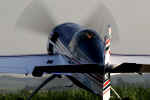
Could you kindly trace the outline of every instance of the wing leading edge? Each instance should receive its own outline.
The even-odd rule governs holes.
[[[150,65],[148,64],[143,64],[129,63],[123,63],[117,66],[111,66],[111,67],[106,69],[106,72],[115,73],[135,73],[133,72],[142,73],[149,73],[150,71]]]
[[[146,64],[142,64],[130,63],[122,63],[122,64],[115,66],[117,65],[105,65],[107,66],[96,64],[79,64],[69,65],[71,64],[66,65],[62,65],[46,66],[36,66],[33,71],[33,76],[41,76],[43,72],[50,73],[54,73],[52,72],[56,73],[58,72],[59,73],[102,73],[100,74],[109,73],[134,73],[138,72],[137,73],[141,72],[142,73],[146,73],[150,72],[150,65]]]

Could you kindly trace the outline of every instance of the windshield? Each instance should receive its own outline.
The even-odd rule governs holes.
[[[78,36],[78,39],[77,43],[79,47],[80,50],[87,56],[89,56],[87,57],[96,63],[100,63],[103,64],[104,62],[104,46],[102,41],[96,34],[89,32],[82,32],[84,33],[80,33],[82,34]]]

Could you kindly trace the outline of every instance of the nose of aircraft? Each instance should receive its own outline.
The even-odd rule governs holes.
[[[102,40],[99,35],[98,35],[96,31],[89,29],[86,28],[77,24],[73,23],[65,23],[57,26],[56,26],[52,32],[53,35],[53,33],[57,33],[59,34],[59,38],[60,40],[64,45],[66,47],[70,48],[74,53],[79,55],[79,56],[83,58],[85,57],[89,59],[91,59],[89,60],[95,63],[104,64],[104,44]],[[74,45],[69,45],[71,44],[76,44]]]
[[[72,39],[72,38],[76,32],[78,32],[82,27],[79,25],[74,23],[68,22],[70,23],[64,23],[57,26],[53,29],[52,34],[54,33],[58,33],[59,34],[59,38],[62,43],[63,43],[67,48],[69,44]]]
[[[84,30],[78,33],[78,34],[76,38],[78,47],[84,54],[85,55],[92,61],[95,63],[104,64],[104,44],[100,37],[98,36],[96,32],[88,29]]]

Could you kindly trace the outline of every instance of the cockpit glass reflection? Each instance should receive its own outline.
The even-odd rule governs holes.
[[[78,38],[78,43],[79,49],[83,52],[84,52],[85,55],[89,57],[89,59],[90,59],[96,63],[98,63],[102,61],[103,59],[102,48],[100,44],[100,39],[97,37],[98,36],[92,33],[86,32],[82,33]]]

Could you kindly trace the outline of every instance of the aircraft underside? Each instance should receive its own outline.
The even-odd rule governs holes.
[[[68,78],[75,84],[79,87],[84,89],[97,95],[99,95],[103,98],[101,99],[109,100],[110,94],[110,78],[108,74],[104,74],[96,73],[98,74],[90,73],[71,73],[71,75],[67,75]],[[57,53],[57,52],[64,55],[69,57],[70,60],[70,58],[72,59],[70,63],[75,64],[81,64],[93,62],[87,57],[85,55],[84,57],[80,55],[78,55],[78,57],[71,54],[71,52],[63,45],[59,39],[56,42],[54,49],[55,51],[53,52]],[[81,59],[78,59],[79,58]]]

